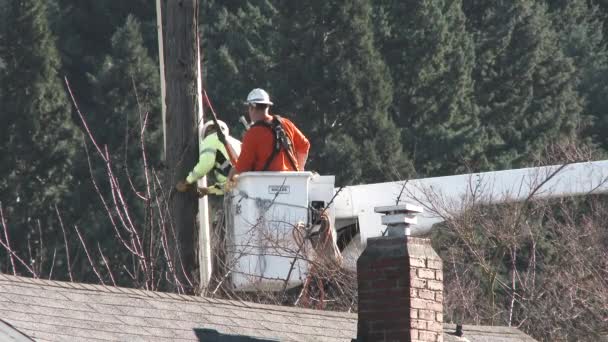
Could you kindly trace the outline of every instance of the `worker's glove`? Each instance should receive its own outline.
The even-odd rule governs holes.
[[[224,187],[224,191],[227,193],[232,191],[237,185],[238,175],[235,175],[232,179],[228,179],[226,182]]]
[[[191,185],[184,180],[180,180],[176,185],[176,190],[180,192],[187,192],[190,188]]]
[[[201,198],[205,197],[208,193],[209,195],[209,188],[207,187],[198,187],[197,190],[198,197]]]

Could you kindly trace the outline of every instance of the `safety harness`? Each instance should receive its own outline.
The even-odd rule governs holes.
[[[268,122],[264,120],[260,120],[255,122],[251,127],[262,126],[269,128],[273,134],[274,141],[273,144],[273,150],[270,156],[264,165],[262,171],[267,171],[271,163],[283,149],[286,153],[291,165],[296,172],[298,170],[297,163],[293,151],[293,144],[283,128],[279,115],[273,115],[272,121]]]
[[[230,165],[230,160],[226,158],[222,152],[218,149],[217,148],[216,153],[215,164],[213,170],[219,174],[224,175],[222,176],[227,177],[232,167],[231,163]]]

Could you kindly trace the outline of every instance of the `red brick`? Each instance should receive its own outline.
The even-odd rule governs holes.
[[[418,313],[418,317],[421,319],[429,321],[434,321],[435,319],[435,311],[421,309]]]
[[[434,311],[437,312],[443,312],[443,304],[440,302],[431,302],[433,303],[428,306],[429,309]]]
[[[379,279],[381,280],[376,280],[369,282],[371,283],[371,287],[377,289],[398,288],[398,279]]]
[[[418,269],[417,271],[417,275],[419,278],[426,279],[435,279],[435,271],[427,269]]]
[[[372,262],[370,266],[376,269],[383,269],[387,267],[393,267],[397,268],[400,266],[406,266],[405,260],[402,258],[393,258],[389,259],[383,259]]]
[[[397,287],[405,289],[406,288],[410,288],[410,281],[409,277],[402,277],[397,280]]]
[[[423,320],[413,319],[410,323],[410,327],[413,329],[426,330],[427,328],[427,322]]]
[[[431,259],[427,259],[427,268],[437,270],[442,270],[443,268],[442,261],[440,260]]]
[[[384,338],[385,339],[380,340],[376,340],[378,341],[393,342],[398,342],[410,340],[408,339],[409,333],[409,331],[394,331],[396,332],[385,333]]]
[[[418,339],[419,331],[416,329],[410,329],[410,335],[411,339]]]
[[[437,337],[437,333],[435,332],[423,331],[419,331],[418,335],[418,339],[425,341],[436,341]]]
[[[408,296],[410,295],[409,290],[402,288],[389,288],[385,289],[381,289],[376,292],[377,293],[383,296],[397,297]]]
[[[435,300],[435,292],[433,291],[426,290],[420,289],[419,291],[418,289],[418,294],[417,294],[419,298],[431,300]]]
[[[438,333],[442,332],[443,328],[443,324],[438,322],[427,322],[427,330],[432,331],[434,331]]]
[[[428,301],[416,298],[412,298],[410,301],[411,308],[420,309],[427,309],[430,303]]]
[[[435,301],[439,302],[443,302],[443,296],[442,292],[435,292]]]
[[[411,279],[410,282],[410,286],[414,288],[426,288],[427,286],[427,280],[421,279]]]
[[[426,261],[422,258],[419,258],[411,257],[409,259],[410,264],[410,268],[415,267],[424,268],[426,267],[425,262]]]
[[[381,320],[392,320],[396,321],[401,320],[405,320],[409,319],[409,310],[405,310],[401,307],[399,308],[389,308],[383,312],[379,312],[371,313],[372,321]]]
[[[372,299],[360,302],[359,307],[359,311],[362,312],[375,313],[379,313],[385,311],[400,311],[407,312],[407,300],[400,299],[400,300],[392,302],[388,301],[376,301]]]
[[[410,309],[410,316],[412,319],[416,319],[418,318],[419,310],[417,309]]]
[[[359,290],[359,297],[373,297],[394,296],[398,296],[405,295],[409,296],[409,291],[405,288],[387,287],[389,288],[367,288]]]
[[[403,270],[385,269],[387,270],[383,270],[383,279],[387,279],[391,280],[396,279],[406,279],[407,277],[408,272],[407,270]]]
[[[368,341],[384,341],[385,337],[385,336],[384,332],[368,332],[368,334],[365,334],[363,338],[363,340]]]
[[[443,281],[443,272],[440,270],[436,271],[435,272],[435,279],[439,281]]]
[[[427,283],[427,288],[431,290],[437,290],[442,291],[443,289],[443,283],[438,281],[430,280]]]
[[[357,271],[357,276],[359,280],[361,279],[368,280],[377,279],[382,276],[383,276],[383,274],[380,270],[376,270],[371,268],[361,268],[363,269]]]
[[[442,324],[443,320],[443,313],[438,312],[437,311],[436,316],[435,320],[438,322],[441,322]]]
[[[388,332],[390,330],[396,329],[400,329],[407,330],[408,326],[409,318],[405,317],[400,319],[380,319],[374,320],[370,322],[370,331],[384,331]]]

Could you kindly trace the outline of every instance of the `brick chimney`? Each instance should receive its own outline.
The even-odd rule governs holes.
[[[358,321],[357,342],[382,341],[443,341],[443,286],[442,261],[432,248],[429,239],[413,237],[409,236],[409,225],[416,223],[415,214],[422,212],[422,207],[408,205],[376,208],[376,212],[386,213],[381,222],[388,225],[388,236],[368,239],[366,248],[357,261],[358,291]]]

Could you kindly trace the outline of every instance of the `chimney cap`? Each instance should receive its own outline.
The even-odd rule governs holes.
[[[396,213],[411,213],[416,214],[423,213],[424,211],[422,206],[413,205],[413,204],[406,203],[406,204],[397,205],[393,206],[380,206],[374,208],[374,212],[379,213],[389,214]]]

